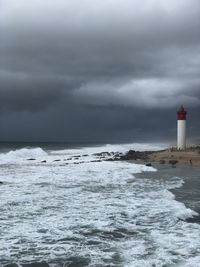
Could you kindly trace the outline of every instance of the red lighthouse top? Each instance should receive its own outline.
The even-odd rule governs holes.
[[[186,116],[187,112],[185,110],[183,106],[181,106],[177,112],[177,120],[186,120]]]

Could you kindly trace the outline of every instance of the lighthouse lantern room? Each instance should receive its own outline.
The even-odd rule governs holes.
[[[180,150],[185,150],[186,148],[186,115],[187,113],[183,106],[181,106],[179,110],[177,112],[177,149]]]

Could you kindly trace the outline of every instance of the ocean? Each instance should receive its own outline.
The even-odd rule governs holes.
[[[147,144],[91,145],[41,144],[0,144],[0,203],[0,266],[13,267],[81,267],[85,266],[98,267],[200,267],[200,227],[198,214],[200,205],[199,168],[188,166],[173,168],[168,165],[159,166],[155,164],[151,167],[131,162],[105,160],[112,158],[113,152],[124,153],[130,149],[139,150],[158,150],[165,147],[161,144]]]

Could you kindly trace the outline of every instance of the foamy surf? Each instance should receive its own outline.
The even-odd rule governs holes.
[[[96,157],[96,153],[105,152],[127,151],[127,146],[120,150],[120,145],[115,151],[114,147],[105,146],[100,148],[66,149],[54,151],[45,151],[40,148],[32,149],[23,149],[10,152],[0,155],[1,176],[0,180],[4,182],[0,189],[1,232],[0,243],[0,264],[5,265],[11,263],[17,263],[21,265],[35,262],[37,266],[42,261],[52,267],[63,266],[89,266],[93,267],[106,266],[182,266],[194,267],[198,265],[200,246],[199,236],[200,228],[198,224],[190,224],[184,221],[186,218],[194,216],[195,212],[176,200],[170,189],[181,187],[183,183],[182,179],[174,176],[166,180],[149,178],[157,169],[143,165],[124,162],[112,162],[108,161],[92,162]],[[147,178],[141,178],[135,174],[146,172]],[[35,160],[29,161],[30,157]]]

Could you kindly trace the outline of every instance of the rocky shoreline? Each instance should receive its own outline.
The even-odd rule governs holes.
[[[160,150],[156,151],[140,151],[130,150],[125,153],[117,152],[108,152],[106,151],[92,154],[94,157],[94,159],[87,162],[114,161],[131,161],[137,163],[139,162],[150,166],[153,162],[161,164],[169,164],[173,166],[177,164],[187,164],[196,166],[200,166],[200,146],[192,146],[183,151],[173,148]],[[71,164],[78,164],[85,163],[88,161],[82,161],[80,160],[89,156],[87,153],[83,155],[76,155],[72,157],[63,160],[73,163]],[[38,159],[33,158],[29,158],[28,161],[35,161]],[[55,162],[59,162],[62,160],[58,158],[53,161]],[[45,159],[40,162],[43,163],[48,163],[46,159]],[[68,164],[70,163],[65,163]]]
[[[135,163],[145,163],[145,165],[150,166],[154,163],[164,164],[168,164],[174,167],[178,164],[194,166],[200,166],[200,146],[193,146],[189,147],[185,150],[178,150],[174,148],[167,149],[156,151],[140,151],[130,150],[124,154],[120,153],[113,153],[104,152],[96,154],[98,156],[103,160],[108,161],[131,161]],[[110,158],[104,159],[105,155],[110,156]]]

